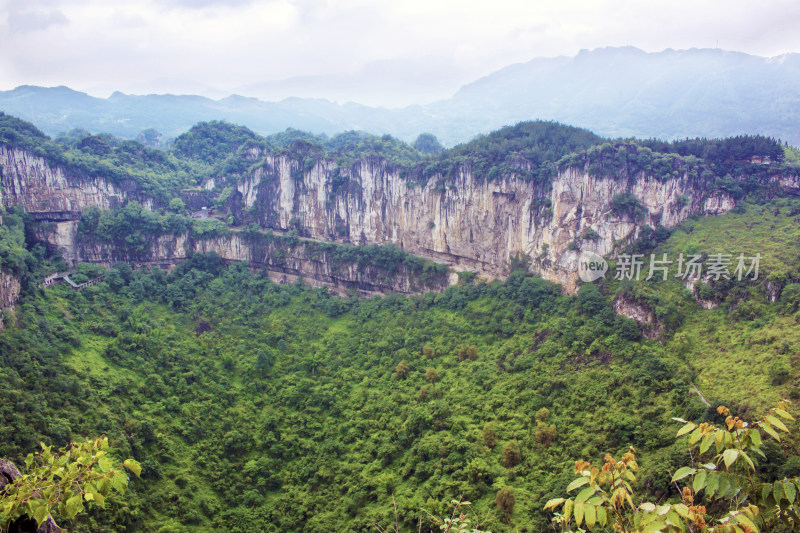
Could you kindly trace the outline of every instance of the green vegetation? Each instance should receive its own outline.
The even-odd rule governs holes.
[[[428,133],[421,133],[413,143],[414,148],[423,154],[437,154],[443,152],[444,148],[437,139],[435,135]]]
[[[790,433],[783,420],[794,421],[785,402],[781,402],[753,424],[731,415],[730,409],[724,406],[717,407],[717,414],[726,417],[722,428],[706,422],[698,424],[675,418],[684,425],[677,433],[677,437],[688,434],[689,453],[692,464],[677,469],[671,478],[678,492],[667,501],[634,503],[634,491],[631,484],[636,482],[636,473],[639,469],[633,448],[618,461],[607,453],[600,469],[583,460],[575,461],[575,474],[580,476],[567,486],[567,492],[583,487],[574,499],[556,498],[545,504],[544,509],[563,508],[553,519],[565,531],[573,531],[571,523],[574,515],[575,528],[604,529],[611,525],[616,532],[663,531],[672,533],[709,530],[731,533],[749,531],[758,532],[759,528],[796,530],[800,517],[795,502],[800,483],[800,477],[777,479],[764,475],[757,467],[761,457],[766,458],[762,450],[765,439],[781,442],[780,432]],[[686,485],[680,489],[679,481]]]
[[[759,136],[743,136],[726,139],[697,139],[671,142],[622,140],[609,141],[582,129],[545,121],[525,122],[499,130],[444,151],[434,136],[421,134],[413,146],[388,135],[377,136],[357,131],[349,131],[330,137],[290,129],[264,138],[246,128],[219,121],[200,123],[178,137],[168,151],[149,148],[135,141],[122,141],[107,134],[93,135],[78,130],[52,141],[30,124],[7,115],[0,115],[0,143],[23,147],[80,176],[101,177],[118,184],[134,182],[142,193],[153,196],[162,205],[212,177],[218,188],[207,198],[221,209],[227,209],[228,198],[221,197],[230,186],[264,165],[267,155],[285,155],[297,162],[293,173],[296,179],[325,159],[336,162],[335,166],[326,170],[332,183],[331,198],[348,190],[349,177],[360,172],[359,161],[382,159],[412,183],[424,183],[434,178],[443,191],[445,181],[454,179],[464,169],[469,169],[478,180],[494,180],[510,175],[539,182],[546,187],[559,170],[570,168],[588,169],[593,175],[621,179],[642,172],[660,179],[676,178],[684,175],[739,198],[763,188],[763,178],[778,170],[800,169],[795,151],[770,138]]]
[[[70,521],[90,503],[104,509],[106,499],[114,492],[124,494],[128,485],[128,477],[124,469],[111,458],[108,438],[103,437],[81,443],[73,443],[53,453],[50,446],[42,445],[42,451],[36,454],[30,454],[25,458],[26,473],[8,483],[0,492],[0,531],[16,531],[20,523],[32,518],[39,527],[53,514]],[[141,472],[141,465],[133,459],[126,459],[123,466],[138,477]]]
[[[147,254],[156,237],[186,235],[190,244],[221,235],[236,240],[274,270],[291,269],[291,258],[302,256],[333,270],[376,271],[379,282],[410,274],[413,289],[442,286],[447,267],[411,256],[395,246],[353,246],[301,239],[296,218],[286,234],[186,217],[192,195],[178,199],[177,191],[210,176],[223,175],[214,196],[199,196],[224,210],[234,194],[233,182],[270,152],[290,154],[299,172],[311,170],[326,153],[338,159],[341,171],[360,157],[387,157],[412,180],[454,176],[464,164],[485,180],[509,173],[546,185],[553,172],[573,165],[620,178],[643,169],[661,179],[686,173],[705,185],[748,199],[726,216],[688,221],[673,230],[643,227],[627,251],[640,254],[762,254],[759,280],[715,280],[686,288],[670,266],[668,280],[614,280],[611,275],[569,297],[556,285],[527,274],[529,257],[519,253],[510,258],[508,280],[487,282],[462,272],[459,284],[440,293],[365,299],[333,297],[326,288],[274,284],[261,263],[229,265],[215,254],[194,254],[170,271],[79,265],[73,279],[80,283],[106,272],[103,282],[78,292],[65,284],[39,290],[37,281],[66,265],[35,242],[32,221],[17,209],[1,213],[0,268],[23,278],[23,297],[0,337],[0,456],[19,462],[41,442],[54,447],[104,433],[120,456],[139,461],[143,480],[132,480],[126,499],[100,513],[90,507],[67,524],[74,531],[369,531],[379,527],[414,530],[421,526],[531,532],[551,527],[543,502],[562,496],[574,459],[617,456],[634,446],[642,458],[642,473],[627,491],[664,506],[687,455],[666,421],[671,417],[697,420],[716,436],[723,419],[702,398],[729,406],[740,419],[786,398],[799,399],[800,301],[800,204],[796,199],[770,198],[759,181],[773,169],[747,161],[720,174],[698,149],[606,143],[586,131],[550,123],[523,123],[437,155],[425,155],[396,139],[349,132],[330,139],[291,131],[266,139],[226,123],[207,123],[188,133],[172,152],[153,154],[136,143],[124,146],[108,136],[73,135],[54,141],[2,115],[2,142],[24,146],[81,168],[109,164],[119,175],[161,192],[160,208],[150,212],[134,201],[108,211],[87,208],[77,226],[81,242],[107,245],[132,258]],[[763,442],[760,467],[766,480],[800,475],[797,438],[791,433],[780,442]],[[613,200],[614,215],[638,218],[642,206],[625,192]],[[613,312],[620,300],[643,308],[653,321],[642,325]],[[742,154],[771,147],[767,141],[746,138]],[[587,228],[572,244],[576,250],[599,236]],[[335,171],[335,193],[346,190],[347,172]],[[736,169],[754,173],[741,181]],[[219,134],[220,146],[206,142]]]
[[[87,134],[61,137],[53,141],[30,124],[0,112],[0,143],[30,150],[34,155],[45,158],[51,165],[63,167],[78,177],[103,178],[113,183],[120,184],[130,181],[136,184],[143,193],[159,199],[164,199],[178,189],[191,183],[190,176],[194,169],[190,163],[184,162],[165,152],[149,148],[135,141],[124,141],[107,134],[95,135]]]
[[[373,524],[394,524],[394,497],[400,529],[414,529],[427,515],[448,516],[453,498],[472,501],[472,516],[493,531],[547,528],[548,518],[540,506],[560,493],[570,459],[635,446],[650,457],[642,486],[647,494],[669,493],[671,476],[683,459],[664,420],[669,416],[715,419],[690,389],[695,375],[707,373],[694,365],[695,347],[673,350],[684,332],[680,326],[667,345],[643,340],[634,324],[612,313],[604,287],[586,286],[575,299],[561,294],[558,286],[515,272],[505,283],[468,283],[441,293],[408,298],[339,299],[301,285],[279,286],[241,266],[226,267],[214,256],[196,256],[168,274],[157,269],[133,271],[123,265],[110,270],[103,284],[78,292],[61,285],[27,297],[19,307],[18,326],[0,335],[3,381],[10,385],[0,404],[3,426],[16,428],[0,446],[0,455],[16,459],[38,442],[62,443],[79,436],[105,432],[119,452],[142,462],[142,483],[133,483],[125,504],[108,513],[91,513],[74,521],[74,531],[112,527],[247,531],[268,526],[281,530],[372,530]],[[791,472],[794,442],[764,448],[772,472]],[[791,388],[798,376],[791,367],[782,386],[769,381],[782,372],[749,377],[778,394]],[[760,405],[761,398],[729,402],[744,412]],[[744,334],[750,321],[730,323]],[[726,312],[696,309],[697,316]],[[743,345],[743,349],[759,353],[764,347]]]

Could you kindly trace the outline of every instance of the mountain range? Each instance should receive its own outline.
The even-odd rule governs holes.
[[[412,140],[421,132],[432,132],[446,145],[454,145],[501,126],[533,119],[550,119],[586,128],[605,136],[673,139],[689,137],[721,137],[747,133],[769,135],[798,146],[800,139],[800,53],[767,58],[716,49],[667,50],[652,54],[632,47],[587,49],[572,57],[539,58],[506,67],[462,87],[452,97],[432,103],[392,109],[351,103],[339,104],[323,99],[293,97],[273,102],[235,95],[216,100],[193,95],[130,95],[116,92],[107,98],[98,98],[62,86],[50,88],[23,86],[0,92],[0,110],[31,121],[51,136],[77,128],[131,138],[152,127],[168,138],[179,135],[199,121],[221,119],[247,126],[263,135],[291,128],[329,134],[354,129]]]

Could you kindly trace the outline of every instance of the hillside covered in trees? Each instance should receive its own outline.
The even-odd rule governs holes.
[[[135,249],[153,244],[141,235],[243,231],[262,236],[261,227],[235,228],[235,220],[194,221],[180,195],[219,175],[232,182],[248,168],[251,152],[289,153],[306,167],[325,155],[345,166],[360,158],[381,158],[402,169],[406,179],[418,183],[469,164],[484,181],[512,171],[545,184],[559,168],[592,165],[597,174],[617,175],[639,167],[657,175],[710,172],[710,186],[729,189],[739,202],[732,212],[718,217],[688,219],[674,229],[647,228],[622,251],[645,254],[761,254],[761,270],[758,279],[716,279],[686,287],[680,278],[647,281],[606,278],[568,295],[557,285],[530,274],[525,259],[511,260],[507,279],[488,281],[462,271],[458,284],[440,292],[367,298],[339,297],[303,282],[275,284],[264,269],[229,263],[214,254],[193,254],[170,270],[79,264],[71,278],[78,283],[105,275],[101,283],[78,291],[66,284],[40,288],[44,275],[67,268],[57,252],[36,241],[43,222],[17,208],[4,209],[0,229],[0,267],[22,281],[22,296],[14,309],[5,311],[0,343],[0,456],[19,463],[42,442],[58,446],[105,434],[120,458],[132,457],[142,465],[141,479],[131,479],[128,493],[65,524],[72,531],[369,531],[398,521],[403,530],[417,530],[419,519],[450,512],[452,500],[468,499],[491,531],[539,531],[552,526],[544,502],[563,495],[577,458],[592,461],[636,447],[642,471],[636,490],[660,502],[679,498],[670,479],[686,461],[686,448],[676,443],[670,417],[721,424],[720,402],[741,416],[757,415],[780,399],[800,400],[800,231],[800,201],[763,187],[760,178],[776,169],[795,169],[797,152],[765,137],[675,142],[608,140],[579,129],[548,123],[527,123],[503,129],[450,150],[419,150],[395,139],[350,132],[328,139],[290,130],[267,139],[226,123],[199,124],[165,152],[108,136],[77,134],[52,140],[14,118],[1,115],[0,143],[23,148],[80,173],[134,182],[158,199],[152,212],[133,202],[114,210],[87,209],[77,223],[77,232]],[[334,256],[389,270],[402,264],[424,275],[441,276],[446,270],[394,248],[317,243]],[[766,480],[800,475],[800,445],[793,434],[778,443],[765,443],[758,465]],[[613,206],[635,218],[638,205],[623,196]],[[264,237],[296,246],[297,232]],[[219,186],[210,200],[220,206],[226,190]],[[752,156],[770,157],[770,166],[753,162]]]
[[[213,256],[197,256],[170,273],[117,266],[107,272],[104,282],[80,292],[63,285],[41,291],[31,286],[0,337],[4,393],[0,402],[3,429],[0,456],[19,460],[41,442],[57,444],[103,433],[124,457],[134,457],[143,464],[142,480],[132,481],[128,495],[108,511],[97,510],[69,525],[76,531],[128,530],[139,531],[366,530],[393,521],[393,496],[405,527],[414,528],[422,509],[445,514],[451,499],[470,499],[479,514],[490,513],[492,530],[549,528],[543,502],[562,494],[575,457],[595,458],[633,446],[643,455],[641,488],[658,499],[671,496],[671,471],[684,461],[683,450],[675,445],[673,428],[662,423],[671,416],[714,421],[717,415],[693,391],[697,384],[712,406],[721,401],[741,414],[760,410],[776,397],[800,398],[797,368],[797,258],[796,202],[777,202],[712,220],[732,233],[747,225],[779,228],[780,242],[765,251],[768,280],[784,279],[783,295],[774,303],[765,294],[766,282],[733,291],[711,286],[717,309],[705,310],[677,284],[586,285],[576,297],[565,296],[557,286],[517,271],[504,282],[487,283],[468,279],[441,294],[361,300],[331,297],[324,289],[275,284],[241,266],[227,268]],[[612,299],[626,293],[652,306],[666,330],[659,340],[647,340],[636,323],[613,313]],[[766,447],[762,467],[771,476],[800,475],[796,440]],[[719,235],[701,219],[681,229],[656,249],[667,251],[689,240],[698,246]],[[495,505],[496,494],[507,486],[514,492],[516,503],[508,518]],[[3,226],[21,236],[20,215],[5,213]],[[36,266],[34,249],[23,259]],[[101,271],[85,266],[87,279]]]

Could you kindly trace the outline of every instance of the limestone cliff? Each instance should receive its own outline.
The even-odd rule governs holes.
[[[449,179],[431,179],[421,185],[405,180],[383,160],[366,159],[343,171],[332,161],[321,160],[308,172],[301,172],[299,163],[288,158],[267,156],[263,164],[238,184],[231,201],[233,210],[245,214],[242,220],[277,229],[297,228],[302,234],[313,239],[365,243],[394,243],[413,254],[449,261],[455,269],[476,270],[489,277],[504,276],[510,258],[520,252],[529,259],[533,268],[545,277],[574,288],[579,250],[573,245],[605,255],[613,251],[616,243],[635,238],[643,225],[672,227],[693,214],[722,214],[736,205],[731,197],[683,174],[663,181],[641,173],[623,178],[594,176],[585,169],[569,168],[557,174],[551,184],[542,184],[512,175],[491,181],[479,180],[465,167]],[[632,192],[646,209],[646,215],[639,221],[611,214],[611,199],[623,192]],[[592,240],[580,239],[589,228],[595,232]],[[786,185],[796,188],[796,180]]]
[[[19,298],[21,287],[20,280],[10,273],[0,270],[0,312],[5,310],[13,308]],[[2,313],[0,313],[0,331],[3,327]]]
[[[129,200],[137,200],[149,209],[153,208],[153,200],[145,195],[141,194],[134,183],[113,184],[104,179],[70,172],[59,166],[52,166],[43,158],[23,149],[11,147],[0,143],[0,199],[3,205],[21,205],[26,212],[39,214],[41,219],[52,220],[77,216],[89,206],[96,206],[102,209],[107,209],[123,204]]]
[[[612,253],[622,244],[636,238],[644,225],[672,227],[694,214],[715,215],[731,210],[735,199],[709,181],[692,175],[676,163],[676,171],[663,178],[626,170],[617,175],[595,176],[589,164],[560,170],[549,182],[535,181],[511,173],[494,180],[479,179],[466,164],[446,178],[440,175],[416,181],[401,176],[401,171],[379,158],[367,157],[346,168],[327,158],[301,162],[289,156],[255,152],[248,156],[253,164],[244,176],[218,176],[201,187],[212,196],[227,187],[234,189],[226,204],[240,224],[258,223],[261,227],[282,231],[294,229],[308,239],[363,244],[392,243],[415,255],[449,263],[454,270],[474,270],[489,278],[505,276],[510,259],[518,253],[530,262],[532,270],[571,289],[575,288],[577,260],[582,249],[605,255]],[[50,168],[43,159],[22,150],[0,147],[4,205],[20,204],[27,210],[59,222],[44,232],[47,241],[63,249],[68,261],[124,261],[125,250],[94,251],[77,242],[75,217],[63,215],[80,211],[91,205],[106,209],[132,198],[153,209],[153,201],[141,195],[132,185],[128,188],[87,176],[72,176],[60,168]],[[246,260],[278,268],[269,257],[254,257],[238,234],[216,240],[191,243],[189,251],[212,249],[228,260]],[[185,236],[155,241],[149,261],[177,260],[186,254]],[[612,213],[612,199],[623,191],[633,194],[644,209],[644,216],[636,220]],[[302,251],[293,270],[309,277],[332,277],[320,264],[305,261]],[[771,173],[768,178],[776,189],[797,193],[800,189],[798,177]]]
[[[121,246],[93,241],[77,236],[77,221],[63,221],[40,230],[39,237],[62,248],[66,260],[71,264],[85,262],[112,265],[118,262],[127,262],[143,266],[154,265],[167,266],[181,262],[194,253],[215,253],[228,262],[246,261],[254,268],[265,268],[275,282],[293,282],[300,278],[314,286],[327,285],[340,295],[355,291],[363,295],[394,292],[409,294],[432,290],[442,290],[452,282],[444,269],[433,272],[421,265],[416,268],[403,262],[390,269],[380,267],[355,254],[347,254],[348,249],[334,245],[264,233],[252,234],[233,232],[229,235],[205,238],[193,238],[189,235],[163,235],[152,239],[150,252],[144,253],[131,253]]]

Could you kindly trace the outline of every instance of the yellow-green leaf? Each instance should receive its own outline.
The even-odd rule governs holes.
[[[567,493],[577,488],[587,484],[591,481],[589,477],[582,477],[574,480],[567,486]]]
[[[771,436],[776,440],[780,442],[780,437],[776,431],[767,424],[761,424],[760,427]]]
[[[715,443],[718,454],[721,450],[724,443],[725,432],[722,430],[717,430],[714,436]]]
[[[104,507],[104,503],[105,497],[100,493],[94,493],[94,500],[100,507]]]
[[[661,520],[656,520],[646,525],[643,529],[644,532],[654,532],[664,530],[667,526]]]
[[[565,524],[569,524],[571,517],[574,504],[573,500],[567,500],[564,505],[563,509],[563,513]]]
[[[688,422],[677,432],[676,438],[684,435],[695,429],[697,427],[694,423]]]
[[[584,505],[585,515],[585,519],[587,527],[591,530],[594,526],[596,522],[596,507],[593,505]]]
[[[49,515],[49,505],[45,504],[38,507],[33,513],[33,517],[37,524],[37,526],[41,526],[42,523],[46,520]]]
[[[786,432],[790,431],[788,429],[781,420],[776,417],[771,415],[767,415],[766,420],[772,425],[785,432]]]
[[[707,475],[705,490],[706,490],[706,497],[712,497],[717,490],[719,485],[719,480],[717,472],[709,472]]]
[[[580,502],[575,502],[574,507],[574,512],[576,523],[576,527],[580,527],[584,517],[584,504]]]
[[[707,474],[706,470],[701,470],[695,475],[693,482],[693,488],[695,493],[696,493],[703,489],[705,485]]]
[[[736,516],[736,521],[746,526],[757,533],[758,533],[758,529],[752,521],[742,513],[741,513]]]
[[[605,508],[601,506],[597,507],[597,519],[598,521],[602,527],[606,527],[607,523],[607,513]]]
[[[689,511],[688,507],[684,504],[680,503],[675,505],[674,504],[673,508],[680,516],[684,518],[688,518],[689,516]]]
[[[141,466],[136,460],[128,459],[123,462],[124,466],[130,470],[138,477],[140,477],[141,471]]]
[[[579,494],[575,499],[576,502],[584,502],[595,493],[594,489],[591,487],[585,487]]]
[[[544,510],[554,508],[560,505],[565,501],[566,501],[565,498],[555,498],[557,499],[552,499],[548,501],[544,507]]]
[[[739,451],[735,449],[728,449],[723,452],[723,459],[726,466],[728,468],[735,462],[739,455]]]
[[[775,412],[778,415],[786,419],[791,420],[793,421],[794,419],[789,413],[784,410],[780,409],[776,409]]]

